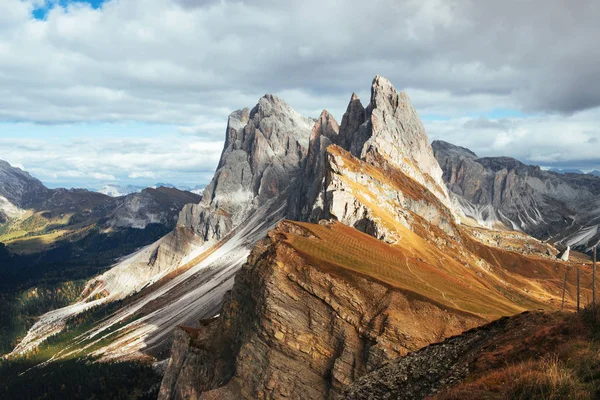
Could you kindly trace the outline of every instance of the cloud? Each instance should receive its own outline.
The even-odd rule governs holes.
[[[600,81],[597,66],[600,62],[600,51],[594,40],[600,33],[600,9],[591,2],[566,3],[559,0],[533,0],[510,7],[493,1],[459,0],[433,0],[398,2],[391,0],[377,0],[372,4],[362,1],[335,2],[310,0],[292,4],[270,0],[236,1],[129,0],[105,2],[98,10],[85,3],[74,3],[65,8],[55,4],[43,21],[32,18],[33,3],[20,0],[4,0],[1,9],[0,48],[1,118],[45,122],[89,120],[114,121],[129,120],[197,125],[220,121],[233,109],[251,105],[266,91],[279,93],[296,90],[317,99],[345,98],[354,90],[363,90],[375,73],[384,74],[399,86],[427,92],[447,92],[446,103],[457,97],[488,96],[524,109],[569,112],[600,106]],[[339,100],[334,103],[311,106],[343,108]]]
[[[154,172],[148,171],[143,171],[139,172],[133,172],[129,174],[128,173],[128,177],[134,179],[141,178],[145,178],[156,179],[156,175]]]
[[[399,88],[405,89],[435,135],[472,148],[547,162],[562,162],[584,159],[576,140],[597,140],[600,102],[600,50],[596,38],[600,36],[600,9],[593,1],[532,0],[509,4],[488,0],[372,0],[282,2],[273,0],[126,0],[108,0],[97,9],[84,2],[54,1],[41,21],[31,15],[42,0],[4,0],[0,2],[0,121],[39,123],[41,133],[48,126],[70,123],[99,124],[133,122],[157,126],[165,124],[179,127],[170,143],[157,143],[167,136],[149,135],[149,141],[123,137],[121,141],[101,140],[102,158],[94,152],[94,147],[82,141],[83,155],[69,150],[66,146],[51,144],[54,155],[42,155],[48,141],[18,140],[7,154],[31,168],[85,169],[121,178],[154,170],[159,178],[190,179],[195,172],[213,169],[221,149],[213,145],[194,159],[188,141],[214,143],[222,140],[228,114],[237,108],[252,107],[265,92],[278,94],[304,115],[316,117],[326,107],[340,120],[351,93],[356,90],[366,104],[370,81],[376,73],[386,76]],[[505,120],[491,117],[493,110],[519,110],[533,119],[512,117]],[[9,138],[1,138],[0,148],[5,150]],[[518,145],[536,145],[525,152]],[[582,133],[582,124],[590,133]]]
[[[133,183],[143,185],[151,185],[159,181],[192,186],[209,181],[213,174],[223,145],[222,141],[208,141],[202,138],[187,137],[174,133],[157,135],[151,138],[129,138],[101,137],[87,138],[79,137],[46,139],[48,138],[0,140],[0,156],[13,165],[27,165],[28,172],[53,188],[59,186],[97,188],[108,182]]]
[[[511,156],[529,164],[534,164],[543,166],[574,167],[586,169],[595,168],[600,169],[600,161],[597,154],[597,148],[589,143],[596,143],[600,134],[597,123],[600,119],[600,109],[593,109],[570,116],[556,115],[549,115],[495,119],[473,118],[459,118],[442,121],[425,121],[425,126],[431,140],[440,139],[469,148],[479,156]]]

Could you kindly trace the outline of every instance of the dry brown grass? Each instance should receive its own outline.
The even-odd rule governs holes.
[[[590,400],[595,398],[595,386],[584,383],[576,371],[570,368],[555,355],[539,360],[532,360],[507,366],[499,370],[493,371],[481,378],[454,388],[434,398],[438,400],[471,400],[482,399],[551,400],[567,399],[580,400]]]
[[[600,334],[600,311],[588,308],[582,314],[560,313],[532,317],[526,322],[514,326],[507,332],[495,338],[493,348],[485,349],[471,366],[470,376],[463,382],[435,396],[435,400],[515,399],[520,400],[530,399],[545,400],[571,399],[575,400],[600,399],[600,344],[597,340]]]
[[[311,232],[316,237],[310,238],[290,234],[285,241],[316,267],[350,271],[372,278],[396,288],[416,293],[444,306],[493,319],[499,316],[515,314],[523,310],[501,294],[490,290],[476,279],[475,273],[443,254],[432,244],[425,241],[407,229],[403,231],[404,239],[399,245],[389,245],[363,233],[339,223],[327,226],[296,222],[290,222]]]

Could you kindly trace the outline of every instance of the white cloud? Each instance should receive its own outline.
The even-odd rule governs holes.
[[[600,134],[600,128],[597,121],[600,121],[600,109],[595,109],[569,116],[553,115],[542,115],[530,117],[519,117],[496,119],[474,118],[458,118],[445,121],[425,121],[425,125],[431,140],[439,139],[469,148],[480,156],[511,156],[527,163],[545,166],[570,166],[585,169],[600,168],[600,162],[596,145]]]
[[[153,135],[146,142],[124,136],[119,142],[98,137],[102,153],[83,141],[78,152],[63,144],[20,137],[12,150],[0,143],[0,156],[40,171],[71,170],[102,174],[120,179],[153,171],[157,178],[190,179],[194,173],[207,174],[216,164],[228,114],[235,109],[253,106],[266,91],[278,94],[305,115],[316,117],[324,107],[340,119],[353,90],[367,103],[370,79],[377,73],[386,76],[399,88],[406,88],[421,116],[451,118],[426,123],[438,137],[482,150],[547,162],[568,162],[592,156],[590,148],[575,144],[575,140],[599,139],[600,51],[596,38],[600,36],[600,8],[592,1],[534,0],[512,4],[485,0],[371,0],[282,2],[273,0],[235,1],[147,0],[110,0],[97,10],[80,1],[64,8],[55,4],[44,21],[34,20],[31,13],[42,0],[1,0],[0,5],[0,121],[24,121],[44,124],[124,122],[129,121],[178,126],[177,137]],[[460,124],[499,109],[520,110],[537,115],[532,119],[511,121],[515,126],[479,128],[477,133]],[[197,150],[190,143],[210,143]]]
[[[98,187],[103,183],[117,181],[151,185],[158,181],[193,185],[209,181],[214,171],[223,145],[223,141],[207,141],[201,138],[189,137],[173,134],[141,139],[135,138],[94,137],[94,138],[77,137],[49,140],[44,138],[36,139],[0,139],[0,153],[2,158],[14,165],[28,164],[28,172],[51,186],[69,186]]]
[[[133,172],[128,174],[128,177],[133,179],[142,178],[156,179],[156,175],[154,172],[148,171],[143,171],[139,172]]]

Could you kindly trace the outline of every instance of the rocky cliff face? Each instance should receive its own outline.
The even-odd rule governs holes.
[[[300,220],[317,220],[325,214],[323,209],[326,195],[324,187],[327,178],[326,169],[327,162],[326,157],[327,147],[336,141],[340,129],[334,117],[324,110],[315,124],[310,137],[308,153],[302,167],[299,172],[296,180],[297,184],[290,192],[288,202],[289,204],[287,214],[288,218]]]
[[[475,219],[481,224],[492,227],[496,224],[523,231],[541,239],[570,245],[586,247],[593,246],[598,240],[597,232],[600,214],[596,198],[600,191],[600,179],[591,175],[561,174],[541,170],[539,167],[526,165],[512,158],[504,157],[479,158],[470,150],[440,141],[434,141],[432,145],[435,156],[444,172],[443,177],[448,187],[456,196],[465,214]]]
[[[405,92],[398,92],[388,80],[380,76],[376,76],[372,82],[370,103],[363,113],[362,106],[356,95],[353,95],[343,120],[339,138],[339,144],[355,156],[374,165],[382,158],[408,176],[426,187],[435,195],[446,203],[448,197],[446,189],[442,179],[442,172],[434,157],[427,135],[417,113]]]
[[[457,238],[453,223],[455,217],[452,212],[448,195],[441,179],[442,173],[429,145],[427,136],[417,114],[405,93],[398,93],[388,80],[378,75],[372,82],[370,104],[365,110],[357,96],[353,93],[337,135],[337,125],[330,115],[324,112],[312,135],[309,161],[298,178],[298,192],[293,193],[290,203],[295,206],[297,198],[302,200],[286,217],[306,221],[317,222],[321,219],[335,219],[391,243],[400,239],[394,232],[394,223],[400,223],[411,229],[418,229],[422,219]]]
[[[7,162],[0,160],[0,223],[6,222],[9,219],[18,215],[22,209],[26,209],[42,201],[48,196],[49,190],[38,180],[19,168],[13,167]]]
[[[575,398],[590,399],[599,397],[593,379],[579,377],[590,372],[581,372],[580,366],[589,359],[597,356],[597,350],[591,343],[594,333],[593,325],[585,322],[590,320],[590,314],[526,312],[512,317],[501,319],[451,338],[400,358],[359,379],[344,391],[342,398],[352,400],[385,399],[416,400],[421,399],[453,400],[499,398],[530,398],[541,397],[554,390],[553,398]],[[565,378],[556,380],[557,375]]]
[[[430,342],[481,323],[482,317],[466,312],[451,311],[447,307],[385,283],[334,265],[326,266],[323,262],[300,250],[294,239],[318,241],[314,232],[297,223],[283,222],[254,248],[246,264],[238,274],[234,288],[228,296],[220,318],[202,323],[200,329],[179,329],[159,398],[166,399],[218,398],[223,399],[273,399],[277,398],[310,399],[334,398],[347,385],[377,366]],[[410,317],[415,313],[427,316],[429,323],[426,329]]]
[[[279,197],[286,191],[299,169],[308,151],[309,141],[314,121],[299,114],[282,100],[272,95],[265,95],[252,110],[246,109],[232,113],[229,118],[225,146],[214,178],[204,191],[202,203],[185,207],[180,218],[180,226],[189,226],[206,241],[220,239],[245,220],[262,204]]]

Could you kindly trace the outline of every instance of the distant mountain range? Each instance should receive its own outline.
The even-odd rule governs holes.
[[[1,286],[12,281],[36,280],[45,274],[41,269],[43,264],[63,262],[61,269],[75,262],[83,264],[92,259],[96,269],[105,267],[118,257],[128,254],[137,247],[150,243],[175,227],[179,213],[186,203],[199,203],[201,195],[168,187],[148,188],[120,197],[113,197],[83,189],[49,189],[28,173],[0,160],[0,240],[11,255],[3,260],[0,270]],[[28,264],[30,269],[39,268],[40,276],[23,268],[10,269],[10,266]],[[51,251],[53,257],[39,256]]]
[[[579,169],[571,168],[559,169],[561,168],[551,168],[547,171],[563,174],[569,174],[567,173],[576,174],[585,174],[584,172]]]
[[[96,191],[98,192],[112,197],[120,197],[135,193],[140,192],[147,187],[132,185],[106,184]],[[149,187],[154,189],[162,187],[170,188],[174,188],[183,191],[187,191],[195,194],[202,195],[203,190],[206,185],[197,185],[193,187],[187,186],[178,186],[166,183],[158,183]]]
[[[597,176],[600,176],[600,171],[596,170],[591,171],[586,173],[579,169],[573,168],[563,168],[565,169],[557,168],[551,168],[547,171],[554,172],[561,174],[585,174]]]
[[[431,143],[434,153],[443,171],[444,181],[465,214],[487,227],[500,227],[523,231],[541,240],[547,241],[564,247],[569,246],[588,251],[600,241],[600,179],[595,174],[571,173],[557,173],[543,170],[537,166],[526,165],[515,159],[507,157],[479,157],[469,149],[438,140]]]

